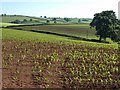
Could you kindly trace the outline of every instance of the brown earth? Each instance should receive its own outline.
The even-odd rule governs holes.
[[[73,79],[75,81],[77,80],[69,74],[71,74],[70,70],[72,69],[76,69],[74,72],[74,74],[78,68],[79,71],[79,67],[80,69],[83,62],[87,72],[90,69],[89,64],[90,64],[94,63],[97,67],[100,64],[104,63],[105,65],[104,57],[102,56],[106,56],[103,54],[105,53],[109,56],[113,55],[114,53],[117,57],[117,49],[107,48],[109,49],[103,48],[96,48],[85,46],[81,44],[77,45],[72,45],[60,43],[59,44],[55,43],[43,42],[37,42],[29,41],[23,42],[25,41],[7,40],[3,40],[2,46],[3,66],[3,74],[2,72],[3,78],[3,88],[67,88],[71,87],[86,88],[94,88],[96,87],[101,88],[105,88],[105,85],[104,85],[100,83],[91,83],[87,82],[83,83],[77,83],[77,85],[74,81],[73,83],[68,82],[68,84],[65,80],[66,77],[69,80]],[[105,80],[106,79],[112,77],[116,82],[111,84],[107,83],[107,88],[119,88],[120,83],[119,85],[118,81],[119,76],[117,72],[112,74],[110,77],[109,76],[105,76]],[[95,52],[100,54],[100,56],[95,54],[94,58],[96,59],[92,60],[94,59],[89,60],[90,56],[89,54],[92,53],[96,54],[95,53]],[[93,74],[92,77],[97,79],[102,78],[103,80],[103,76],[97,77],[97,76]],[[73,56],[75,52],[79,53],[78,57],[75,56],[75,59],[72,55],[70,58],[71,53]],[[79,77],[83,78],[87,78],[88,77],[84,74]],[[115,64],[111,63],[112,65],[117,66],[120,64]],[[80,58],[80,53],[83,57]],[[85,59],[86,61],[82,60]],[[70,60],[73,59],[73,61]],[[110,64],[105,64],[108,65]]]

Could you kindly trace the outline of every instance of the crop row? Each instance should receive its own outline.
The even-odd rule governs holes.
[[[119,88],[120,84],[120,80],[119,79],[120,77],[119,72],[118,49],[108,48],[97,48],[84,46],[83,44],[77,45],[61,44],[38,42],[33,42],[27,41],[29,42],[15,41],[16,40],[10,41],[3,41],[3,70],[3,87],[22,87],[26,88],[30,87],[53,88],[59,87],[60,88]],[[6,83],[7,79],[11,84]]]

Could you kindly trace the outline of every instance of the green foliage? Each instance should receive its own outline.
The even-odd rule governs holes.
[[[81,19],[80,20],[79,18],[78,23],[81,23]]]
[[[68,22],[71,20],[68,18],[64,18],[65,21]]]
[[[33,21],[31,18],[30,21]]]
[[[23,22],[27,22],[27,19],[24,19]]]
[[[8,16],[5,14],[1,14],[1,16]]]
[[[55,21],[58,19],[54,18],[51,20]]]
[[[47,16],[44,16],[44,18],[47,18]]]
[[[117,81],[117,78],[116,80],[112,78],[112,73],[118,73],[118,67],[114,65],[119,63],[118,60],[118,56],[116,52],[116,54],[114,53],[113,55],[113,50],[109,49],[111,50],[105,52],[104,49],[98,49],[98,48],[95,50],[90,49],[90,51],[88,48],[84,48],[83,52],[80,48],[80,50],[77,49],[77,50],[72,49],[71,51],[67,52],[64,54],[65,58],[63,64],[62,62],[62,67],[66,69],[64,69],[65,72],[63,76],[65,80],[64,81],[65,87],[77,88],[85,84],[89,87],[89,83],[91,88],[93,83],[94,85],[99,83],[99,85],[103,85],[104,87],[103,83],[107,84],[105,85],[110,85],[114,83],[114,81]],[[87,86],[82,86],[85,87]]]
[[[49,23],[51,21],[47,20],[46,22]]]
[[[116,28],[115,26],[115,30],[112,32],[111,39],[114,41],[119,42],[120,40],[120,21],[118,19],[118,24]]]
[[[4,16],[4,14],[1,14],[1,16]]]
[[[104,11],[100,13],[96,13],[94,16],[93,20],[90,24],[91,27],[95,27],[96,31],[98,32],[95,34],[100,36],[99,40],[101,41],[103,38],[104,40],[108,37],[113,39],[112,40],[117,38],[116,35],[117,37],[116,33],[117,35],[118,31],[117,32],[115,28],[117,27],[118,23],[117,24],[118,21],[116,17],[115,12],[111,11]]]
[[[53,18],[52,21],[54,21],[54,23],[57,23],[57,18]]]
[[[18,19],[17,19],[14,21],[10,23],[20,24],[22,22]]]

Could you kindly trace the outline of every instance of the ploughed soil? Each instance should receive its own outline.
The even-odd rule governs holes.
[[[3,80],[3,88],[76,88],[74,87],[81,88],[120,88],[119,79],[120,77],[116,69],[112,71],[111,72],[111,68],[115,67],[119,67],[119,65],[118,61],[112,62],[113,61],[110,57],[110,56],[115,55],[116,58],[117,56],[118,51],[117,49],[107,48],[109,49],[103,48],[97,48],[86,46],[83,44],[69,44],[59,43],[43,42],[27,41],[7,40],[3,40],[2,46],[3,66],[3,70],[2,74]],[[92,74],[88,73],[89,71],[93,73]],[[103,82],[99,80],[102,78]],[[92,69],[89,68],[94,68],[92,72]],[[104,72],[109,72],[108,74]],[[99,65],[103,65],[103,67],[101,66]],[[104,69],[100,68],[105,68],[105,71]],[[108,60],[109,62],[106,61]],[[91,66],[93,65],[94,67]],[[81,72],[76,72],[79,71]]]

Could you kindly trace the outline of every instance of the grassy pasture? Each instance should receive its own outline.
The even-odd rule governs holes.
[[[30,41],[28,40],[33,41],[37,40],[40,41],[53,41],[53,42],[57,40],[57,41],[64,40],[62,41],[67,40],[69,39],[62,37],[53,35],[49,35],[45,34],[37,33],[27,31],[23,31],[10,29],[2,29],[3,40],[6,39],[16,39],[17,40]]]
[[[4,27],[9,26],[21,25],[22,24],[18,24],[6,23],[0,22],[0,27]]]
[[[2,17],[2,22],[7,23],[14,21],[17,19],[19,19],[21,21],[25,19],[28,20],[32,19],[35,20],[39,20],[39,18],[33,17],[24,16],[20,15],[8,15],[6,16],[0,16],[1,19]]]
[[[92,47],[97,47],[110,48],[110,47],[114,48],[118,48],[118,44],[114,43],[110,44],[99,43],[95,42],[91,42],[79,40],[74,39],[67,37],[58,36],[54,35],[50,35],[46,34],[38,33],[33,32],[25,31],[10,29],[4,29],[6,28],[2,29],[2,39],[5,40],[13,40],[11,39],[15,40],[26,41],[31,41],[35,42],[33,41],[38,42],[50,42],[59,43],[74,44],[82,44],[89,47],[89,46]]]

